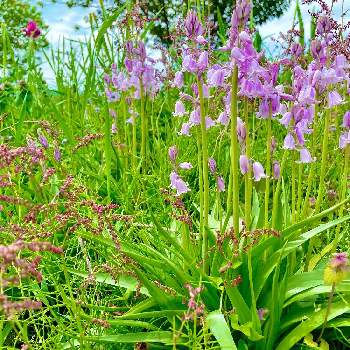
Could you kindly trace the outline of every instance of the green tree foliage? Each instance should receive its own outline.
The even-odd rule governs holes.
[[[209,14],[214,15],[214,21],[218,24],[222,18],[224,23],[228,23],[230,19],[232,8],[236,1],[229,0],[202,0],[198,1],[166,0],[148,0],[138,2],[142,12],[145,17],[153,19],[157,19],[154,23],[151,32],[164,42],[169,42],[169,38],[171,34],[171,30],[177,25],[178,21],[186,12],[189,6],[200,4],[206,5],[201,7],[205,17]],[[290,0],[253,0],[254,7],[253,10],[254,24],[261,24],[270,19],[281,16],[290,4]],[[99,0],[104,4],[105,8],[114,8],[125,4],[126,0],[113,0],[115,1]],[[83,6],[89,6],[90,0],[70,0],[66,2],[68,6],[72,6],[76,5]]]

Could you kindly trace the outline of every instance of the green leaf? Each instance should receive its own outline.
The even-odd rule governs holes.
[[[249,322],[251,319],[251,314],[250,310],[241,294],[238,289],[238,287],[234,286],[236,287],[226,287],[225,289],[228,296],[232,305],[236,310],[238,314],[240,323],[244,324],[245,323]]]
[[[120,275],[117,281],[110,274],[106,273],[96,273],[95,275],[94,273],[95,280],[99,283],[105,284],[109,285],[122,287],[130,290],[135,291],[137,290],[138,281],[134,278],[128,275]],[[88,273],[82,272],[69,268],[67,268],[68,272],[81,277],[86,278],[89,276]],[[145,287],[141,287],[140,292],[145,295],[150,296],[150,294],[146,288]]]
[[[286,350],[290,349],[299,341],[309,333],[316,329],[323,324],[327,311],[326,305],[324,308],[319,311],[315,311],[311,313],[307,320],[303,322],[288,333],[275,349],[277,350]],[[331,308],[327,319],[331,320],[341,315],[350,311],[350,297],[348,297],[343,300],[333,303]]]
[[[99,343],[137,343],[141,342],[146,343],[161,343],[169,345],[173,345],[174,336],[172,332],[168,331],[154,331],[150,332],[139,332],[126,334],[108,335],[102,336],[84,337],[83,339],[90,342]],[[183,336],[177,339],[177,344],[184,342],[185,338]]]
[[[218,342],[222,350],[238,350],[235,344],[231,334],[230,329],[222,313],[218,310],[212,312],[207,315],[206,320],[208,326]]]

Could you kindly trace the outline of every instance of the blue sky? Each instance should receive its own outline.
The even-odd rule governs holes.
[[[63,0],[59,0],[54,4],[49,0],[44,0],[42,9],[44,20],[49,26],[47,37],[49,41],[53,46],[57,46],[59,42],[63,37],[77,40],[84,39],[84,37],[89,35],[89,26],[86,19],[90,12],[96,11],[96,7],[85,8],[81,7],[68,8],[64,3]],[[263,38],[278,34],[281,32],[286,32],[290,27],[292,23],[295,9],[296,0],[292,0],[289,8],[284,15],[279,18],[270,21],[259,27],[260,34]],[[302,12],[307,38],[310,34],[310,17],[308,10],[312,9],[312,6],[301,5],[301,10]],[[334,15],[339,18],[341,13],[342,0],[340,0],[335,5],[333,11]],[[48,80],[52,78],[47,70],[48,67],[43,67]],[[346,17],[350,21],[350,12]],[[344,0],[345,5],[350,0]],[[80,29],[78,30],[75,29],[76,24]],[[332,1],[327,0],[327,4]],[[346,6],[349,10],[349,5]]]

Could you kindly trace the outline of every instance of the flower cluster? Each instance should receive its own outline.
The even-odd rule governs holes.
[[[23,29],[24,34],[28,37],[30,37],[34,39],[38,38],[41,34],[41,31],[38,26],[36,22],[34,21],[29,21],[27,24],[26,28]]]
[[[190,298],[187,303],[188,309],[184,316],[184,320],[192,320],[198,316],[202,315],[204,311],[204,304],[198,302],[196,299],[203,290],[203,287],[199,287],[193,288],[190,284],[186,284],[185,287],[188,291]]]
[[[9,245],[0,245],[0,268],[1,274],[0,283],[1,289],[11,286],[17,285],[26,278],[33,277],[40,283],[42,280],[42,273],[37,269],[42,257],[36,256],[31,260],[24,257],[19,257],[19,254],[26,250],[33,252],[39,252],[48,251],[57,254],[62,254],[63,250],[60,248],[55,246],[48,242],[25,242],[21,240],[18,240]],[[28,299],[21,301],[13,301],[9,300],[8,296],[4,294],[0,294],[0,309],[2,309],[6,316],[10,318],[16,313],[26,310],[33,310],[41,307],[41,302]],[[14,276],[12,268],[14,268],[18,271]]]
[[[178,155],[178,150],[175,146],[171,146],[168,151],[168,153],[169,157],[174,169],[171,173],[170,176],[170,184],[171,188],[176,190],[177,197],[178,196],[179,196],[190,191],[190,189],[188,185],[181,177],[178,173],[179,168],[180,169],[189,170],[193,168],[192,164],[188,162],[184,162],[177,164],[176,160]]]

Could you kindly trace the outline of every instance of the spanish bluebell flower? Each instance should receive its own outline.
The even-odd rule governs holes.
[[[224,180],[222,176],[218,176],[216,177],[217,187],[219,192],[224,192],[225,190],[225,185]]]
[[[274,179],[280,179],[281,175],[281,171],[279,162],[278,161],[274,161],[273,164],[273,175]]]
[[[330,91],[328,94],[328,107],[330,108],[340,104],[344,101],[337,91]]]
[[[181,129],[182,130],[178,133],[181,135],[191,136],[190,135],[190,131],[191,125],[190,123],[183,123]]]
[[[241,143],[245,141],[246,137],[246,128],[244,122],[238,116],[237,121],[237,134],[238,138]]]
[[[208,70],[207,77],[209,86],[214,87],[223,87],[226,75],[225,71],[223,69],[219,68],[212,68]]]
[[[339,142],[339,148],[343,149],[348,145],[350,144],[350,130],[346,132],[345,132],[340,135]]]
[[[194,39],[203,34],[203,29],[202,24],[201,24],[196,12],[192,10],[190,11],[189,11],[184,22],[184,26],[186,31],[186,34],[189,38]]]
[[[211,118],[207,116],[205,119],[206,129],[208,129],[214,126],[215,126],[215,121]]]
[[[200,108],[201,107],[197,107],[196,109],[192,111],[190,115],[189,122],[193,125],[199,125],[201,121]]]
[[[190,188],[189,188],[187,183],[174,171],[172,171],[170,175],[170,179],[171,185],[170,183],[171,188],[175,189],[176,191],[176,195],[179,196],[190,191]]]
[[[300,163],[310,163],[314,161],[314,159],[312,158],[310,153],[308,149],[307,148],[303,148],[299,150],[300,154]]]
[[[185,170],[189,170],[193,168],[193,165],[189,162],[183,162],[179,164],[179,166],[180,168]]]
[[[350,111],[349,111],[345,112],[345,113],[343,117],[343,121],[342,126],[345,128],[350,129]]]
[[[225,126],[227,126],[229,122],[229,115],[225,112],[227,111],[223,111],[223,113],[222,111],[217,119],[217,122]]]
[[[183,73],[180,71],[179,71],[175,73],[175,76],[173,81],[172,86],[177,88],[180,89],[183,87],[184,83]]]
[[[311,45],[310,47],[313,58],[317,61],[320,66],[326,64],[327,58],[326,51],[326,47],[323,43],[316,39],[314,40],[312,40]]]
[[[239,164],[240,162],[240,168],[242,175],[244,175],[248,173],[249,167],[249,161],[246,155],[240,155]]]
[[[44,148],[48,148],[49,146],[48,140],[47,139],[43,134],[39,134],[38,138],[40,143]]]
[[[173,112],[173,116],[180,116],[180,117],[186,114],[186,112],[185,107],[182,101],[181,100],[177,100],[179,101],[176,101],[175,106],[175,111]]]
[[[267,178],[266,177],[262,164],[258,162],[254,162],[253,165],[253,171],[254,179],[255,181],[259,181],[263,178]]]
[[[211,173],[212,174],[214,175],[216,172],[216,163],[215,159],[211,158],[209,158],[208,161],[208,166]]]
[[[295,140],[292,134],[290,133],[288,133],[285,138],[284,141],[284,143],[283,148],[285,149],[294,150],[296,148],[295,145]]]
[[[178,150],[176,146],[175,145],[170,147],[169,146],[168,153],[169,157],[172,162],[175,163],[178,153]]]
[[[322,35],[327,34],[330,32],[331,28],[331,23],[329,18],[327,15],[323,15],[318,17],[316,27],[317,34]]]
[[[61,153],[58,147],[57,146],[54,150],[54,158],[58,163],[61,159]]]

